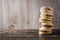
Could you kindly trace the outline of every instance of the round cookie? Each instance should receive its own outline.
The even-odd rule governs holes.
[[[47,31],[43,32],[39,31],[39,34],[51,34],[52,32],[53,31],[49,31],[45,32]]]
[[[41,18],[53,19],[53,16],[48,16],[44,14],[41,14],[40,17]]]
[[[53,26],[52,22],[45,22],[47,23],[42,23],[42,27],[45,27],[49,29],[53,29],[54,28],[54,24]]]
[[[51,19],[43,18],[39,18],[39,22],[51,22],[53,20]]]
[[[41,7],[40,11],[42,14],[49,13],[53,13],[53,11],[54,11],[52,7],[44,6],[45,7]]]
[[[52,30],[50,30],[44,27],[43,27],[39,29],[39,34],[51,34],[52,32]]]

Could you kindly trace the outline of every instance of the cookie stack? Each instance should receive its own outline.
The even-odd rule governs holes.
[[[52,22],[53,18],[53,8],[46,6],[42,7],[40,10],[41,14],[39,20],[39,21],[41,24],[41,28],[39,30],[39,34],[51,34],[52,32],[53,26]]]

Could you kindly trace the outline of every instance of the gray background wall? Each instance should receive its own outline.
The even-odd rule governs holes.
[[[0,0],[0,29],[7,29],[11,24],[15,24],[15,28],[18,29],[39,29],[40,28],[40,24],[38,20],[39,20],[40,11],[39,13],[39,11],[42,6],[50,6],[54,8],[54,17],[53,22],[55,30],[56,29],[60,29],[60,3],[59,5],[60,1],[60,0]]]

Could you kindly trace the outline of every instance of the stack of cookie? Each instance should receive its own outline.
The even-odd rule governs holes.
[[[39,34],[51,34],[52,32],[53,26],[52,22],[53,16],[53,8],[46,6],[42,7],[40,10],[41,14],[39,20],[40,23],[41,21],[41,28],[39,30]]]

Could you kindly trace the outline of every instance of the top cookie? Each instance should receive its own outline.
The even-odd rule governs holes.
[[[46,6],[43,7],[42,6],[40,10],[41,14],[49,13],[53,13],[53,11],[54,11],[52,7]]]

